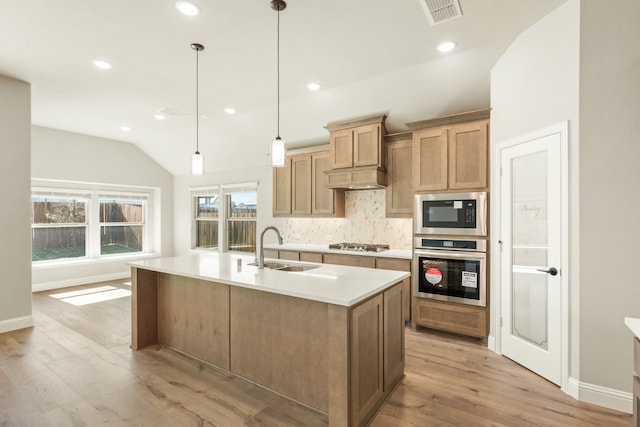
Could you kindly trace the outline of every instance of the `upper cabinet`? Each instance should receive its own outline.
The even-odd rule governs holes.
[[[404,133],[389,135],[385,138],[387,154],[387,186],[385,192],[385,211],[386,217],[412,217],[413,211],[413,169],[412,164],[413,152],[412,135],[409,131]]]
[[[328,188],[326,172],[329,168],[329,151],[327,145],[292,151],[287,156],[285,168],[273,168],[273,216],[286,216],[305,217],[309,216],[344,217],[344,191],[334,191]]]
[[[489,121],[489,109],[407,124],[413,131],[413,188],[415,192],[426,191],[484,189],[488,188],[487,165]]]
[[[386,115],[380,115],[361,119],[353,120],[328,124],[324,127],[330,131],[330,170],[328,174],[329,187],[347,189],[384,187],[386,183],[386,169],[385,161],[386,153],[383,146],[383,137],[386,133],[384,125]]]

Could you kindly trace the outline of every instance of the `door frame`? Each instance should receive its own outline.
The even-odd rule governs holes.
[[[490,350],[502,355],[501,320],[502,309],[501,254],[500,233],[502,197],[501,190],[501,159],[503,150],[517,145],[555,134],[560,134],[561,169],[560,173],[561,185],[561,261],[560,265],[561,307],[561,337],[562,341],[561,350],[561,390],[568,394],[570,345],[569,322],[570,309],[571,305],[569,288],[570,282],[569,257],[569,176],[568,137],[569,122],[565,121],[544,128],[521,135],[495,144],[492,150],[491,166],[491,229],[490,250],[492,254],[490,264],[491,311],[490,320],[491,324],[488,345]]]

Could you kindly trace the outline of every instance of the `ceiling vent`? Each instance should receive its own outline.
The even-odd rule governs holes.
[[[419,0],[431,25],[438,24],[462,16],[462,12],[460,7],[459,0]]]

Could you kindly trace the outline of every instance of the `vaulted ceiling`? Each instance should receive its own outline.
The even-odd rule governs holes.
[[[189,47],[194,41],[206,46],[199,56],[199,94],[201,119],[199,130],[200,150],[206,157],[206,170],[223,170],[269,164],[268,146],[276,134],[276,38],[277,13],[269,7],[269,0],[195,0],[202,13],[192,18],[178,13],[172,0],[0,0],[0,74],[32,83],[32,122],[37,125],[133,143],[174,175],[188,174],[189,156],[195,150],[196,52]],[[517,35],[566,0],[460,0],[463,16],[431,26],[419,0],[289,0],[287,8],[280,14],[281,121],[280,134],[293,148],[329,141],[324,124],[383,112],[388,115],[387,128],[390,133],[406,130],[405,123],[489,106],[490,69]],[[446,39],[458,43],[454,52],[440,54],[435,46]],[[91,63],[98,59],[111,63],[113,68],[103,71]],[[314,93],[306,89],[306,83],[319,82],[322,88]],[[165,109],[167,120],[159,121],[153,115]],[[223,112],[226,107],[236,108],[236,115]]]

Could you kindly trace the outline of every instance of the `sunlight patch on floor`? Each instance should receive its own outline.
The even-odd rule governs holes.
[[[123,289],[112,286],[102,286],[98,287],[75,291],[66,292],[48,295],[64,302],[77,306],[81,306],[101,302],[127,297],[131,296],[131,291],[127,289]]]

